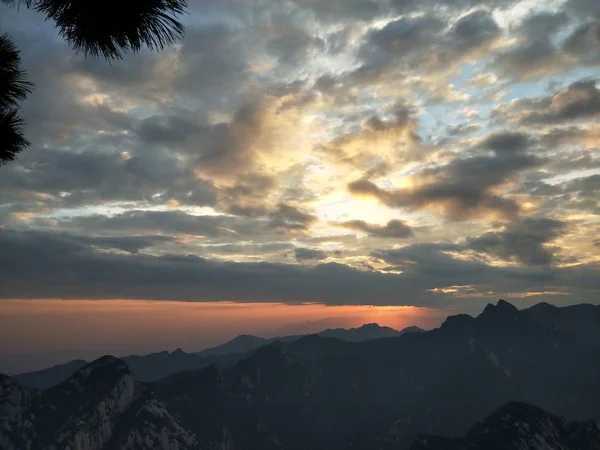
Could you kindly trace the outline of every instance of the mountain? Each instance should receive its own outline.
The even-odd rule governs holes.
[[[375,323],[366,324],[358,328],[345,329],[341,328],[324,330],[316,335],[322,337],[332,337],[340,340],[352,342],[360,342],[368,340],[393,337],[396,337],[408,332],[421,332],[425,331],[415,326],[406,328],[400,331],[387,327],[382,327]]]
[[[0,448],[7,450],[37,449],[42,450],[103,450],[107,449],[124,450],[163,448],[184,450],[199,449],[198,442],[166,411],[161,403],[152,398],[146,386],[135,382],[133,375],[124,361],[110,356],[105,356],[81,368],[65,381],[56,386],[43,391],[34,390],[23,386],[6,376],[0,377]]]
[[[414,326],[408,327],[400,331],[373,323],[356,328],[347,329],[341,328],[323,330],[315,335],[325,337],[332,337],[343,341],[358,342],[367,340],[398,336],[408,332],[421,332],[426,331]],[[222,345],[206,349],[197,353],[201,356],[216,356],[235,353],[244,354],[248,352],[277,341],[284,342],[291,342],[307,336],[303,335],[281,336],[269,339],[250,335],[240,335]]]
[[[411,445],[411,450],[475,450],[479,449],[492,450],[546,450],[550,449],[571,450],[595,450],[600,448],[600,422],[574,422],[558,417],[532,405],[516,402],[510,402],[499,409],[486,418],[483,422],[476,425],[462,438],[443,438],[436,436],[421,436]]]
[[[139,381],[149,382],[158,380],[178,372],[196,370],[215,365],[219,367],[225,367],[235,363],[240,359],[241,355],[237,354],[228,354],[208,356],[203,357],[195,353],[187,353],[180,349],[170,352],[167,351],[145,355],[131,355],[123,358]]]
[[[56,385],[65,380],[80,368],[86,364],[86,361],[79,359],[45,369],[26,373],[15,376],[14,378],[24,385],[38,389],[42,389]]]
[[[137,381],[152,382],[178,372],[201,369],[213,365],[223,367],[233,364],[242,357],[238,354],[208,356],[202,357],[194,353],[187,353],[178,349],[172,352],[165,351],[146,355],[132,355],[122,358],[136,377]],[[16,375],[14,379],[27,386],[39,389],[43,389],[54,386],[68,378],[87,362],[81,360],[76,360],[68,363],[55,366],[44,370]]]
[[[413,445],[423,445],[423,435],[450,436],[450,440],[435,436],[426,441],[436,450],[447,448],[474,449],[460,446],[485,438],[486,426],[472,428],[480,419],[508,402],[524,402],[573,421],[600,420],[600,348],[553,327],[535,321],[506,302],[498,302],[476,317],[464,315],[449,317],[440,328],[426,333],[406,333],[397,337],[348,343],[331,337],[308,336],[289,342],[278,341],[262,347],[229,366],[181,372],[152,383],[139,383],[124,361],[109,357],[87,364],[59,386],[41,391],[26,388],[9,377],[0,378],[0,449],[20,449],[137,450],[153,448],[206,450],[210,449],[263,450],[346,449],[407,450]],[[537,430],[549,422],[550,434],[559,432],[558,424],[533,417],[515,423],[532,423],[527,439],[536,437]],[[493,422],[503,423],[504,412]]]
[[[263,346],[273,341],[274,340],[250,335],[240,335],[235,338],[221,345],[214,347],[205,349],[197,353],[199,356],[210,356],[230,354],[244,354],[250,351]]]
[[[540,303],[522,311],[526,316],[533,321],[548,326],[552,326],[565,333],[571,334],[583,342],[593,342],[600,346],[600,305],[583,304],[564,307],[560,308],[546,303]]]
[[[244,357],[250,352],[265,345],[275,342],[291,342],[305,336],[286,336],[269,339],[248,335],[241,335],[222,345],[204,350],[197,353],[187,353],[180,349],[170,352],[166,351],[142,355],[132,355],[121,358],[128,364],[130,369],[135,375],[137,380],[146,382],[155,381],[173,374],[184,371],[197,370],[213,365],[220,367],[230,366]],[[76,360],[68,363],[55,366],[43,370],[16,375],[15,379],[27,386],[42,389],[53,386],[65,380],[87,362],[80,360]],[[348,330],[342,329],[334,329],[322,331],[319,335],[328,336],[347,341],[360,341],[400,335],[407,332],[419,332],[424,331],[416,327],[410,327],[401,331],[394,330],[388,327],[381,327],[376,324],[370,324]]]

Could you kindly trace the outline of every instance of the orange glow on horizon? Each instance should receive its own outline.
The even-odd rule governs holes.
[[[243,303],[225,302],[186,302],[127,300],[54,300],[42,299],[22,300],[0,300],[0,354],[42,354],[46,352],[73,352],[101,354],[109,353],[121,356],[133,353],[144,353],[181,348],[188,351],[196,351],[206,347],[218,345],[240,334],[250,334],[267,337],[313,333],[329,328],[350,328],[373,322],[398,329],[414,325],[424,328],[432,328],[439,325],[447,315],[447,311],[410,306],[328,306],[320,304]]]

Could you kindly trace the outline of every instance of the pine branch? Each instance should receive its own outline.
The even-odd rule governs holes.
[[[18,51],[7,34],[4,34],[0,36],[0,111],[4,111],[14,108],[18,103],[26,98],[27,94],[31,92],[32,84],[25,80],[26,72],[20,68],[21,59]]]
[[[36,5],[36,9],[55,21],[60,33],[72,46],[77,51],[93,57],[102,56],[107,59],[122,58],[123,51],[139,51],[143,46],[159,50],[171,44],[182,37],[184,33],[184,27],[175,17],[184,13],[187,6],[187,0],[129,0],[124,4],[124,0],[39,0]]]
[[[30,145],[29,141],[24,137],[22,128],[25,124],[22,118],[18,116],[17,112],[15,109],[5,112],[0,112],[0,167],[15,159],[18,154]]]

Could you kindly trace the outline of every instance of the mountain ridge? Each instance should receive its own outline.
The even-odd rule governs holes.
[[[177,372],[198,369],[215,364],[220,367],[225,367],[236,362],[249,352],[263,346],[278,342],[287,342],[300,339],[310,335],[295,335],[278,337],[269,339],[250,335],[240,335],[219,346],[206,349],[199,352],[187,353],[179,348],[171,352],[167,351],[156,352],[143,355],[129,355],[121,358],[127,363],[140,381],[155,381]],[[87,363],[79,359],[40,370],[16,375],[14,377],[26,385],[40,389],[46,388],[58,384]],[[349,329],[330,329],[317,333],[345,340],[356,341],[401,335],[408,332],[424,332],[419,327],[409,327],[400,331],[387,327],[382,327],[376,324],[366,324],[360,327]]]
[[[598,353],[598,347],[528,318],[522,311],[509,321],[497,304],[491,313],[468,319],[449,319],[449,324],[426,333],[407,333],[402,336],[349,343],[328,337],[310,336],[291,342],[278,342],[264,346],[230,366],[221,368],[213,365],[204,369],[180,372],[153,383],[137,382],[126,362],[110,356],[85,366],[60,385],[42,391],[26,388],[8,377],[0,378],[0,447],[8,450],[77,448],[81,450],[139,450],[150,448],[201,450],[220,448],[243,450],[363,449],[406,450],[424,434],[440,444],[460,442],[481,419],[511,401],[524,402],[573,421],[600,419],[600,361],[589,356]]]
[[[481,422],[474,425],[463,438],[447,438],[423,435],[417,437],[410,450],[474,450],[478,449],[493,450],[546,450],[550,449],[573,450],[594,450],[600,448],[600,422],[594,421],[570,421],[564,418],[553,415],[533,405],[514,401],[506,404],[490,414]]]

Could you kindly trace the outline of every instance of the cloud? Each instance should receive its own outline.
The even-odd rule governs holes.
[[[162,233],[173,236],[191,236],[208,238],[217,240],[221,238],[244,237],[253,236],[257,238],[266,234],[272,234],[272,230],[266,221],[249,219],[226,215],[194,215],[175,210],[167,211],[154,211],[130,210],[113,216],[94,214],[58,219],[45,219],[34,221],[34,225],[41,226],[47,223],[49,227],[57,227],[79,233],[83,231],[98,234],[150,234]]]
[[[32,147],[0,174],[1,295],[140,298],[286,301],[407,303],[439,305],[457,304],[456,298],[487,297],[506,291],[570,292],[573,298],[597,300],[597,254],[589,244],[596,232],[600,135],[597,74],[599,54],[597,1],[569,0],[555,7],[510,0],[283,0],[191,2],[185,39],[159,53],[143,51],[110,64],[77,56],[32,10],[0,9],[1,28],[13,35],[36,89],[22,106]],[[458,285],[471,286],[458,292],[430,291]]]
[[[566,232],[566,223],[546,218],[538,219],[527,218],[520,222],[507,225],[503,231],[497,232],[488,232],[476,238],[468,238],[465,245],[468,249],[488,254],[506,261],[515,260],[526,265],[547,265],[554,262],[553,248],[546,246]]]
[[[580,25],[562,44],[563,51],[569,56],[576,59],[580,64],[593,66],[600,63],[600,51],[599,47],[600,41],[600,15],[595,21],[587,22]]]
[[[457,248],[453,244],[416,244],[399,249],[374,251],[372,256],[392,265],[393,270],[403,270],[402,274],[359,270],[340,264],[297,265],[262,262],[258,263],[219,262],[185,254],[155,256],[147,254],[127,254],[99,251],[74,239],[49,233],[34,233],[5,230],[0,233],[0,265],[4,269],[0,272],[1,298],[44,298],[143,299],[193,301],[282,302],[286,303],[315,302],[333,305],[356,304],[438,306],[453,301],[430,290],[452,285],[476,285],[478,295],[488,298],[508,289],[512,292],[558,289],[567,289],[578,293],[580,301],[592,298],[600,287],[598,274],[599,268],[593,264],[562,269],[547,267],[527,269],[496,268],[479,261],[460,260],[446,253]],[[31,274],[35,274],[36,283],[31,283]]]
[[[585,19],[596,16],[596,17],[600,17],[600,5],[594,0],[568,0],[566,3],[566,10],[573,14],[577,15]]]
[[[318,0],[292,0],[295,4],[304,9],[310,10],[318,21],[335,22],[353,20],[371,20],[385,12],[385,3],[379,0],[333,0],[325,2]]]
[[[566,123],[571,123],[578,120],[592,119],[600,114],[600,91],[595,80],[582,80],[570,84],[566,89],[562,90],[551,96],[517,100],[495,110],[492,117],[499,122],[506,122],[524,125],[535,125],[539,126]]]
[[[560,50],[555,41],[556,34],[569,24],[569,17],[564,11],[552,12],[544,11],[528,15],[517,25],[512,30],[517,42],[496,56],[488,67],[502,76],[520,80],[533,80],[569,67],[572,63]]]
[[[348,190],[355,195],[364,195],[374,197],[387,206],[395,208],[420,209],[438,209],[451,220],[464,220],[468,218],[491,214],[508,219],[515,219],[519,212],[519,206],[515,201],[501,196],[494,192],[494,188],[499,187],[520,172],[541,165],[541,159],[526,152],[532,144],[531,140],[524,135],[509,133],[501,133],[488,136],[477,147],[482,150],[492,150],[492,155],[482,155],[476,154],[470,157],[453,159],[448,164],[422,170],[410,180],[413,185],[409,188],[389,190],[382,189],[370,181],[362,179],[348,184]]]
[[[310,226],[319,221],[318,217],[303,211],[296,207],[285,203],[280,203],[273,207],[265,206],[262,203],[255,206],[246,206],[238,204],[234,204],[228,207],[227,211],[231,214],[239,216],[266,220],[265,221],[266,226],[276,232],[281,233],[303,233],[309,230]]]
[[[431,12],[414,16],[405,16],[386,24],[383,28],[371,30],[365,37],[359,51],[363,64],[356,71],[354,76],[364,82],[372,81],[392,82],[393,78],[407,76],[407,72],[420,71],[424,78],[451,73],[463,63],[483,56],[497,43],[501,36],[501,30],[488,10],[478,9],[461,17],[448,27],[444,20]]]
[[[424,147],[421,143],[421,139],[417,133],[418,122],[414,116],[414,112],[408,107],[397,105],[393,109],[390,118],[382,118],[378,115],[374,115],[362,121],[358,130],[343,135],[325,144],[319,146],[317,150],[331,162],[353,169],[359,173],[369,173],[375,176],[385,175],[393,165],[403,162],[421,158],[424,152]]]
[[[412,228],[399,220],[392,220],[383,226],[370,224],[361,220],[354,220],[341,223],[339,225],[345,228],[364,232],[373,237],[402,239],[405,238],[413,237],[414,235]]]
[[[317,249],[302,248],[298,248],[294,250],[294,255],[296,260],[299,261],[322,260],[327,259],[328,255],[324,251]]]
[[[165,153],[137,156],[132,156],[113,151],[107,152],[89,150],[78,153],[60,150],[36,148],[24,153],[15,164],[6,167],[0,180],[0,204],[12,204],[15,212],[33,210],[41,211],[84,206],[98,205],[108,202],[138,202],[157,205],[164,205],[169,201],[175,201],[180,205],[208,206],[216,204],[216,190],[210,183],[196,177],[190,167],[177,158]]]
[[[400,278],[375,272],[364,272],[339,264],[324,264],[306,267],[290,264],[217,262],[193,256],[177,255],[152,256],[144,254],[126,255],[96,251],[79,243],[57,237],[50,233],[33,234],[6,231],[0,232],[0,244],[4,250],[0,256],[0,266],[7,269],[0,272],[0,282],[3,287],[0,297],[9,298],[84,298],[157,299],[191,301],[287,302],[316,302],[328,304],[408,304],[396,295],[406,283]],[[36,273],[36,283],[29,282],[32,273]],[[423,305],[429,301],[423,298]]]

